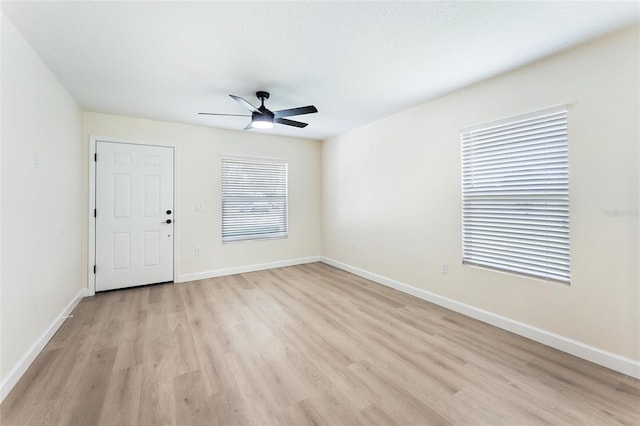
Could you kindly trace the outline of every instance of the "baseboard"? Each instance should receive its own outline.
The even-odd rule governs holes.
[[[258,264],[247,265],[238,267],[226,268],[195,273],[179,275],[175,282],[178,283],[205,279],[250,272],[289,266],[318,262],[322,260],[321,256],[310,256],[312,257],[299,258],[273,262]]]
[[[395,289],[470,317],[522,336],[594,363],[633,377],[640,379],[640,361],[635,360],[612,353],[560,335],[469,305],[430,292],[356,267],[351,266],[330,258],[322,257],[322,262],[378,283]]]
[[[0,385],[0,403],[6,397],[39,354],[54,335],[68,316],[83,298],[89,295],[88,289],[84,288],[79,291],[76,295],[54,320],[40,337],[34,343],[2,381]]]

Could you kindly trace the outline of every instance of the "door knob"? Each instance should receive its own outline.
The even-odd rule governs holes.
[[[170,214],[173,212],[171,210],[167,210],[166,213],[166,214]]]
[[[167,219],[164,223],[171,224],[172,222],[172,220],[171,219]]]

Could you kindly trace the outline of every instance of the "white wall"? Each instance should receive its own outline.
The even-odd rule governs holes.
[[[176,212],[175,219],[178,260],[176,267],[179,281],[215,275],[232,269],[317,256],[321,255],[320,142],[316,141],[239,131],[233,131],[96,113],[84,112],[83,117],[83,158],[89,159],[89,135],[106,136],[148,143],[175,146],[176,158]],[[222,244],[221,229],[221,158],[226,155],[287,159],[289,178],[289,238],[283,239],[241,242]],[[88,182],[89,163],[86,159],[83,182]],[[204,213],[195,212],[196,203],[204,203]],[[201,255],[195,256],[195,246],[201,247]],[[88,221],[85,217],[85,236],[88,231]],[[83,193],[88,194],[89,189],[86,184]]]
[[[323,145],[323,255],[340,262],[563,336],[620,356],[640,361],[639,230],[639,140],[640,102],[639,35],[636,27],[434,100],[326,141]],[[570,286],[461,265],[461,191],[460,130],[470,126],[564,104],[569,105],[570,192],[572,281]],[[439,273],[442,262],[449,263],[448,275]]]
[[[2,14],[1,23],[1,173],[2,177],[1,236],[1,333],[0,372],[3,388],[12,372],[29,351],[52,326],[59,325],[61,313],[79,294],[83,286],[81,260],[82,217],[81,200],[81,111],[74,100],[37,56],[11,23]],[[38,155],[39,167],[34,167],[34,155]],[[34,297],[39,299],[36,307],[33,302]]]

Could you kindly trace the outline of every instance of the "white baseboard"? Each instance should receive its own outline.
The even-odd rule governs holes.
[[[250,272],[289,266],[318,262],[322,260],[321,256],[310,256],[312,257],[299,258],[273,262],[259,264],[255,264],[243,266],[206,271],[198,273],[185,274],[179,275],[175,282],[178,283],[205,279]]]
[[[640,361],[618,355],[586,344],[521,322],[445,297],[412,286],[356,267],[351,266],[330,258],[322,257],[322,262],[378,283],[395,289],[470,317],[522,336],[594,363],[633,377],[640,379]]]
[[[45,331],[28,350],[2,381],[0,385],[0,403],[6,397],[39,354],[54,335],[68,316],[83,298],[89,295],[89,290],[85,288],[80,290],[77,294],[62,311],[60,315],[56,317]]]

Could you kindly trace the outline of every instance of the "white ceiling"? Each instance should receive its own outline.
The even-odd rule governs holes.
[[[238,94],[257,106],[256,89],[272,92],[266,106],[273,110],[315,104],[320,113],[291,118],[311,123],[305,130],[278,125],[269,133],[317,139],[327,138],[423,102],[434,97],[512,69],[609,32],[638,22],[640,14],[639,2],[353,2],[341,1],[323,2],[13,2],[2,1],[2,10],[85,110],[242,130],[249,118],[197,116],[201,111],[240,114],[247,112],[227,95]]]

